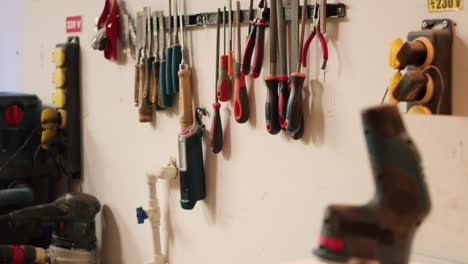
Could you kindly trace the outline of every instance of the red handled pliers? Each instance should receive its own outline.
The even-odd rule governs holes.
[[[262,67],[264,52],[265,29],[269,25],[266,23],[268,15],[267,3],[265,0],[261,0],[259,4],[259,8],[261,11],[261,18],[256,18],[250,22],[253,26],[253,27],[249,35],[242,60],[241,71],[243,75],[247,75],[250,73],[253,78],[259,78]],[[251,63],[253,52],[254,56],[252,66],[250,66],[250,61]]]
[[[320,18],[318,14],[319,12],[319,6],[320,5],[316,4],[315,9],[315,13],[314,17],[315,21],[312,31],[308,37],[306,41],[302,50],[302,55],[301,60],[303,68],[307,67],[307,56],[309,47],[311,43],[315,36],[317,36],[320,42],[322,50],[323,60],[321,68],[323,71],[326,68],[328,59],[328,46],[325,38],[321,31],[320,26]]]

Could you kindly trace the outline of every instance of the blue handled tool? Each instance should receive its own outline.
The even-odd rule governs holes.
[[[171,64],[172,70],[171,68],[172,80],[172,93],[175,94],[179,92],[179,81],[178,72],[182,59],[182,51],[181,46],[179,42],[179,28],[177,25],[178,21],[177,17],[179,16],[177,15],[178,9],[178,1],[176,0],[175,3],[176,14],[175,19],[174,25],[176,29],[175,36],[175,41],[172,47],[172,60]]]

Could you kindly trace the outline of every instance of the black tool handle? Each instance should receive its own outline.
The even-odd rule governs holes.
[[[155,58],[153,57],[151,57],[147,59],[145,67],[146,67],[145,73],[146,71],[145,84],[143,94],[143,104],[147,105],[151,105],[152,104],[151,101],[151,81],[153,70],[153,63]]]
[[[257,28],[255,25],[252,30],[251,30],[244,50],[244,54],[242,60],[242,65],[241,70],[242,74],[247,75],[250,73],[250,64],[255,46],[256,40],[256,36]]]
[[[302,116],[299,129],[296,133],[290,133],[291,137],[295,140],[300,140],[298,139],[302,138],[304,131],[304,116]]]
[[[282,128],[286,128],[286,123],[287,105],[289,98],[290,93],[290,89],[288,83],[289,78],[283,75],[278,77],[279,84],[279,100],[278,105],[279,119],[280,127]]]
[[[265,82],[267,87],[267,97],[265,105],[265,109],[266,125],[267,130],[270,134],[274,135],[278,134],[281,130],[278,113],[278,86],[279,82],[277,76],[269,76],[265,78]]]
[[[222,151],[223,141],[223,133],[220,115],[220,109],[221,105],[219,102],[215,102],[214,104],[213,102],[213,116],[210,133],[210,147],[213,153],[217,154]]]
[[[256,39],[255,42],[254,57],[251,69],[251,73],[250,73],[253,78],[258,78],[260,75],[263,63],[264,53],[265,30],[266,26],[267,26],[264,21],[257,25]]]
[[[303,102],[302,90],[304,81],[306,76],[303,73],[295,72],[291,74],[291,91],[288,102],[287,106],[286,117],[286,122],[285,127],[288,132],[294,134],[298,132],[301,127],[301,124],[303,115],[302,100]]]
[[[150,98],[154,110],[159,110],[163,109],[160,98],[159,92],[161,88],[160,87],[161,83],[160,82],[160,62],[155,60],[153,63],[154,86],[154,88],[152,91],[152,95],[151,93]]]

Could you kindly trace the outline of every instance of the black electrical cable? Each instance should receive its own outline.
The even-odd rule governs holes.
[[[443,75],[439,68],[433,65],[432,65],[425,67],[424,72],[426,73],[430,70],[432,69],[433,70],[438,74],[439,78],[440,85],[441,89],[438,103],[437,105],[436,114],[438,114],[440,113],[440,109],[443,97],[445,93],[445,82],[443,78]]]
[[[381,101],[381,104],[384,104],[385,99],[388,93],[389,88],[387,87],[385,91],[384,95]]]
[[[38,127],[34,129],[33,130],[28,136],[21,146],[4,162],[0,168],[0,175],[4,170],[17,156],[19,154],[24,150],[29,142],[40,128],[41,127]]]

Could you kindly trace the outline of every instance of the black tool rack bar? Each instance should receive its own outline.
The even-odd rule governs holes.
[[[202,13],[189,15],[184,15],[184,21],[185,27],[196,27],[212,25],[216,25],[218,20],[218,16],[217,12],[210,12],[206,13]],[[336,3],[332,4],[327,4],[327,18],[338,18],[346,16],[346,8],[345,4],[341,3]],[[241,23],[249,23],[249,10],[241,10],[241,14],[240,17]],[[315,5],[307,5],[306,18],[311,20],[314,16]],[[284,12],[285,20],[291,20],[291,16],[292,16],[290,7],[284,7]],[[165,24],[168,29],[169,23],[173,24],[173,21],[169,21],[169,17],[165,17]],[[236,11],[232,11],[233,15],[233,23],[236,23],[235,17],[237,16],[234,15]],[[258,8],[253,11],[258,13]],[[177,19],[177,23],[179,26],[179,19]],[[301,16],[301,12],[300,10],[299,19]],[[222,16],[220,20],[222,22],[223,18]]]

